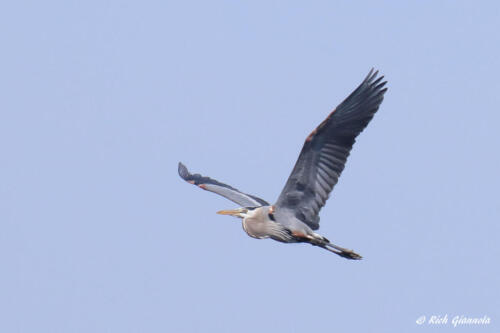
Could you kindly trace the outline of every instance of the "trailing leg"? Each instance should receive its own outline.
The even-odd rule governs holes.
[[[319,245],[323,248],[338,255],[347,259],[356,260],[361,260],[362,256],[356,253],[352,250],[343,248],[330,243],[325,243],[327,244]]]

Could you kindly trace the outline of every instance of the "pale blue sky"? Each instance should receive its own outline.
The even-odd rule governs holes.
[[[499,246],[500,130],[500,2],[492,1],[339,2],[335,1],[177,1],[13,1],[0,4],[0,226],[0,332],[400,332],[455,331],[450,324],[437,328],[414,323],[420,315],[489,316],[493,323],[484,327],[464,327],[459,331],[500,332]],[[372,66],[387,76],[389,90],[379,112],[355,145],[347,166],[322,214],[321,233],[337,244],[355,249],[366,259],[354,263],[312,246],[251,239],[243,232],[239,220],[214,214],[221,209],[236,208],[233,203],[184,183],[177,175],[177,161],[182,161],[193,171],[207,175],[274,202],[286,180],[308,133],[359,84]]]

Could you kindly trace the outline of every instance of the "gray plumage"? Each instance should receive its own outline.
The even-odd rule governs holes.
[[[258,206],[269,205],[269,203],[264,200],[254,196],[241,192],[234,188],[228,185],[215,180],[208,177],[204,177],[199,174],[190,174],[186,167],[179,161],[178,168],[178,172],[181,177],[188,182],[206,190],[213,192],[222,196],[242,206]]]
[[[319,212],[324,205],[343,170],[348,156],[357,137],[363,130],[374,116],[383,100],[386,81],[372,69],[365,79],[306,139],[297,161],[275,205],[271,205],[263,199],[242,192],[228,185],[198,174],[191,174],[183,164],[179,163],[179,175],[185,180],[206,190],[219,194],[243,207],[236,210],[218,212],[222,214],[232,215],[243,219],[243,228],[253,238],[268,238],[287,243],[306,242],[326,249],[348,259],[362,259],[359,255],[350,250],[332,244],[324,237],[315,232],[319,227]]]

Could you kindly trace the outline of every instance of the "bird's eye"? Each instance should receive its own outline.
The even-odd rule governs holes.
[[[270,213],[268,213],[268,217],[273,221],[275,221],[275,219],[274,214]]]

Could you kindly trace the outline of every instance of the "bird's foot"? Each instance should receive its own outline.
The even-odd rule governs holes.
[[[356,260],[361,260],[362,258],[362,256],[358,254],[351,250],[342,250],[344,251],[334,252],[338,254],[338,255],[347,259]]]
[[[329,244],[325,244],[324,248],[344,258],[354,260],[361,260],[362,256],[356,253],[352,250],[341,247],[331,243],[327,243]]]

